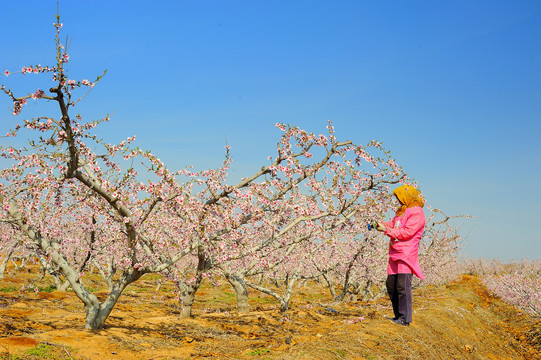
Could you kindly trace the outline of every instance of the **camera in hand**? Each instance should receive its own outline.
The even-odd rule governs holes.
[[[373,229],[377,229],[378,225],[379,224],[375,221],[371,221],[367,226],[369,231],[371,231]]]

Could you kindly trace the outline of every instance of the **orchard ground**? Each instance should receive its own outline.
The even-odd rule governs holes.
[[[101,331],[84,330],[84,307],[72,292],[52,291],[47,277],[35,284],[40,291],[19,291],[22,285],[39,277],[37,266],[14,272],[9,267],[5,279],[0,280],[0,359],[90,359],[94,360],[125,359],[190,359],[205,358],[228,359],[493,359],[541,359],[541,322],[521,313],[511,306],[490,295],[478,277],[466,275],[448,285],[423,287],[414,290],[414,322],[408,327],[393,324],[388,318],[393,315],[389,302],[384,296],[380,300],[333,303],[326,288],[314,282],[309,282],[297,288],[289,311],[282,313],[273,299],[257,293],[250,293],[251,312],[239,315],[235,309],[235,294],[224,280],[219,287],[206,282],[197,293],[192,319],[179,319],[179,304],[172,285],[164,284],[157,290],[157,276],[147,276],[127,288]],[[104,297],[107,293],[97,277],[90,276],[84,281]]]

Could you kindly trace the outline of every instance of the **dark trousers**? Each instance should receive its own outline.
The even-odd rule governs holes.
[[[413,274],[396,274],[392,275],[388,275],[386,283],[387,291],[391,300],[395,318],[408,323],[412,323],[412,293],[411,288],[412,278]]]

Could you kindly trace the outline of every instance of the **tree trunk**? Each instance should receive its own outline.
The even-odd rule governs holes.
[[[182,309],[180,314],[180,318],[184,319],[192,316],[192,306],[195,299],[195,295],[201,284],[202,283],[203,275],[211,266],[211,262],[205,254],[202,246],[198,246],[198,263],[196,272],[194,282],[190,284],[184,281],[180,281],[178,285],[181,291],[181,295]]]
[[[237,309],[239,313],[249,313],[248,292],[246,285],[244,274],[240,273],[236,273],[234,274],[225,274],[226,278],[229,282],[236,293],[237,299]]]
[[[37,234],[36,236],[40,248],[49,256],[51,260],[60,270],[71,286],[75,294],[84,304],[86,313],[85,328],[91,330],[98,330],[103,328],[108,317],[126,286],[138,280],[144,273],[144,272],[132,268],[125,271],[115,283],[108,296],[102,304],[99,300],[93,293],[89,292],[81,281],[77,270],[72,266],[68,262],[62,254],[58,250],[59,245],[56,243],[44,238]]]
[[[254,289],[269,295],[273,297],[278,300],[280,304],[280,308],[281,312],[286,312],[289,308],[289,304],[292,291],[295,283],[299,278],[297,275],[287,275],[284,281],[286,287],[285,292],[283,296],[276,292],[270,289],[246,281],[245,284]]]
[[[192,306],[195,299],[195,294],[199,288],[200,282],[193,284],[188,284],[182,280],[179,284],[181,295],[181,300],[182,306],[180,316],[181,320],[182,319],[188,318],[192,316]]]
[[[67,281],[62,282],[64,283],[60,283],[56,285],[55,284],[57,292],[58,291],[67,291],[70,285],[71,284]]]
[[[71,286],[76,295],[84,304],[86,312],[85,329],[96,330],[103,328],[106,320],[126,286],[138,280],[145,272],[132,268],[125,270],[118,280],[117,280],[105,301],[100,304],[99,300],[93,293],[89,292],[81,281],[79,275],[79,271],[70,264],[68,260],[61,252],[59,243],[51,239],[42,236],[40,232],[28,225],[19,212],[17,206],[11,202],[8,212],[13,222],[45,255],[59,270]]]
[[[96,330],[103,329],[105,325],[106,320],[113,309],[120,295],[120,293],[117,295],[112,297],[103,303],[100,304],[98,299],[92,294],[92,301],[87,305],[85,305],[86,316],[85,323],[85,329]]]
[[[46,272],[47,273],[52,277],[57,291],[65,291],[69,286],[69,282],[66,280],[62,280],[61,276],[51,265],[43,255],[38,255],[39,260],[42,266],[44,276]]]
[[[299,278],[295,275],[290,275],[292,276],[287,276],[286,281],[286,289],[281,305],[281,312],[286,312],[289,308],[289,304],[292,292],[294,285],[298,279]]]
[[[16,272],[20,270],[21,269],[25,268],[26,264],[28,260],[28,256],[18,258],[19,262],[20,260],[20,264],[18,264],[14,261],[12,259],[12,263],[13,263],[15,267],[14,272]]]
[[[343,301],[345,297],[348,293],[350,285],[350,277],[357,259],[359,256],[364,257],[360,254],[363,250],[362,248],[358,250],[358,251],[353,257],[349,264],[346,272],[344,277],[344,281],[341,293],[336,297],[335,298],[336,301]]]
[[[14,251],[14,248],[13,248],[9,250],[6,255],[2,261],[2,262],[0,265],[0,279],[4,279],[5,277],[5,271],[8,263]]]
[[[336,300],[337,298],[336,290],[335,289],[334,285],[326,272],[325,272],[321,274],[321,275],[325,281],[330,292],[333,300]]]
[[[116,272],[116,268],[113,264],[113,259],[111,259],[108,264],[107,271],[107,273],[99,264],[95,263],[94,264],[97,269],[101,277],[106,283],[110,292],[113,289],[114,285],[113,276],[114,276]]]
[[[76,282],[76,286],[71,285],[77,296],[82,300],[85,305],[86,317],[85,324],[85,328],[91,330],[98,330],[104,328],[106,319],[107,319],[125,288],[130,284],[138,280],[143,274],[145,273],[135,269],[129,269],[132,271],[124,271],[120,278],[115,283],[108,296],[103,303],[100,303],[97,297],[93,294],[88,292],[80,282]]]

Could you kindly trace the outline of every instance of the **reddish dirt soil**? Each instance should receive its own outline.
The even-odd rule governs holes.
[[[396,325],[388,319],[393,313],[386,298],[367,302],[332,303],[328,291],[316,284],[308,284],[297,289],[288,312],[281,313],[273,299],[251,292],[251,310],[247,315],[235,312],[235,296],[229,286],[213,286],[206,284],[198,291],[192,319],[179,319],[178,302],[172,289],[164,285],[156,292],[156,281],[147,277],[127,289],[108,319],[105,329],[98,331],[84,330],[84,307],[72,292],[32,292],[15,290],[38,274],[30,272],[7,274],[0,284],[0,359],[90,359],[94,360],[127,359],[195,359],[204,358],[227,359],[479,359],[541,359],[541,322],[521,313],[489,294],[477,277],[466,276],[446,286],[418,288],[414,292],[414,322],[408,327]]]

